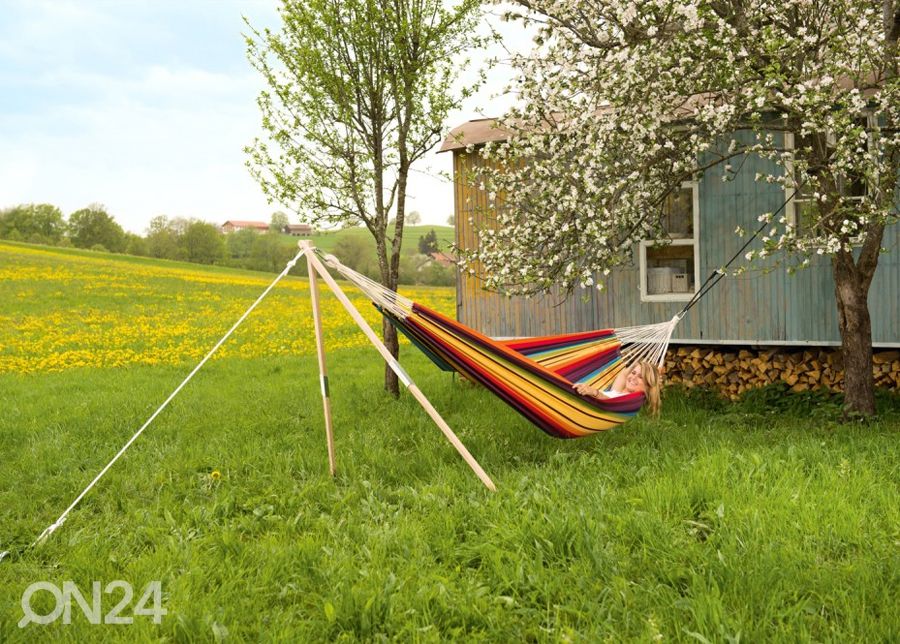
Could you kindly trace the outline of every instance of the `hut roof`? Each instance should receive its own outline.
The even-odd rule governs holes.
[[[493,141],[507,140],[513,133],[497,124],[497,118],[484,118],[471,120],[453,129],[445,139],[438,153],[462,149],[470,145],[478,145]],[[687,97],[679,104],[673,106],[673,116],[684,119],[691,119],[699,108],[710,103],[717,103],[717,95],[712,92],[704,92]],[[832,81],[842,89],[858,87],[866,99],[876,95],[885,81],[871,74],[860,81],[845,76]],[[598,117],[616,114],[610,106],[601,106],[594,111]],[[548,122],[546,127],[551,130],[554,123]],[[555,113],[551,118],[557,118]]]
[[[507,130],[496,126],[494,117],[471,120],[453,129],[447,136],[438,152],[445,152],[464,148],[470,145],[482,144],[491,141],[498,141],[507,139],[512,133]]]

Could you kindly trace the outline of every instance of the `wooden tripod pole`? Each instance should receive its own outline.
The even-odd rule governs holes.
[[[308,271],[310,292],[313,313],[321,389],[325,421],[327,446],[330,473],[333,478],[336,473],[336,467],[332,418],[330,406],[329,390],[324,348],[324,344],[321,317],[319,303],[319,295],[315,269],[312,263],[312,245],[310,241],[299,241],[299,245],[306,255]]]
[[[321,263],[312,250],[302,245],[310,243],[301,241],[300,246],[306,249],[306,256],[312,266],[319,274],[364,333],[405,386],[438,426],[449,441],[479,478],[486,487],[492,491],[496,491],[495,485],[471,454],[401,366],[384,345],[359,312],[353,305],[327,270]]]

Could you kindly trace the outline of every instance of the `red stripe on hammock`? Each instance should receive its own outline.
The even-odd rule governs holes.
[[[615,335],[614,330],[610,329],[606,329],[556,336],[547,336],[500,341],[498,343],[520,352],[527,351],[533,351],[550,349],[556,346],[562,346],[573,345],[581,342],[609,337]]]
[[[491,349],[496,353],[506,358],[515,364],[542,378],[550,384],[554,384],[563,390],[567,391],[571,388],[573,383],[551,370],[531,359],[452,319],[436,311],[414,302],[413,311],[426,318],[431,318],[440,325],[454,329],[462,335],[470,338]],[[636,412],[642,404],[644,396],[640,393],[634,393],[610,399],[599,400],[592,397],[580,397],[602,411],[627,409],[633,406],[620,404],[640,399],[640,403],[632,409]],[[427,331],[417,325],[423,334],[428,335]]]
[[[548,433],[558,437],[569,438],[577,437],[581,435],[564,429],[553,419],[519,394],[518,390],[507,385],[503,380],[493,376],[481,367],[473,360],[453,348],[443,344],[441,349],[451,355],[453,360],[466,366],[468,371],[474,374],[490,388],[515,409],[527,417],[532,422]],[[405,321],[407,325],[415,327],[419,332],[427,336],[432,337],[427,330],[422,327],[413,319],[407,318]],[[586,432],[599,431],[585,428]]]

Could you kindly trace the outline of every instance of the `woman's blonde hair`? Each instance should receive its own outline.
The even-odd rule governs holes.
[[[657,367],[649,362],[642,361],[639,363],[641,370],[641,376],[645,384],[645,391],[646,403],[652,416],[658,415],[661,407],[661,376]]]

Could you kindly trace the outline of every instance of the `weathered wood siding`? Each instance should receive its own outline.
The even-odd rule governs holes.
[[[831,345],[840,344],[830,260],[822,258],[806,269],[791,275],[773,263],[754,263],[752,271],[722,280],[692,309],[677,328],[673,341],[696,343],[755,344],[800,344]],[[460,272],[457,287],[457,319],[491,336],[530,336],[667,321],[683,307],[684,302],[641,302],[637,255],[634,266],[618,269],[609,277],[605,291],[581,290],[567,298],[553,295],[528,299],[503,297],[483,290],[479,278]],[[779,209],[786,196],[777,186],[757,183],[753,176],[770,162],[749,156],[734,180],[723,183],[720,171],[709,172],[699,183],[699,254],[701,283],[717,268],[724,265],[747,240],[734,234],[737,226],[756,231],[758,215]],[[874,343],[879,346],[900,346],[900,225],[892,225],[886,232],[883,246],[889,251],[882,255],[869,297]],[[485,226],[486,195],[469,184],[467,178],[473,168],[484,162],[477,153],[454,151],[456,242],[462,247],[475,248],[478,230]],[[742,161],[737,159],[732,166],[739,167]],[[747,262],[741,257],[734,265]]]
[[[460,271],[457,278],[457,316],[460,321],[489,335],[495,336],[534,336],[597,328],[596,315],[590,300],[582,301],[581,296],[594,297],[590,291],[582,291],[581,295],[566,298],[554,295],[531,298],[509,298],[484,290],[476,269],[476,277]],[[477,153],[471,154],[458,150],[454,155],[456,242],[459,247],[476,248],[478,230],[489,224],[484,214],[487,209],[487,194],[471,186],[467,178],[475,168],[485,163]]]

